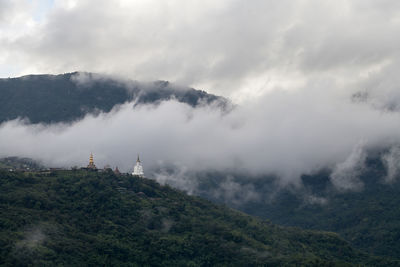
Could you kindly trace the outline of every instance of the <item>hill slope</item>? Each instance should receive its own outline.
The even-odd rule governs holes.
[[[280,227],[209,202],[160,185],[151,180],[125,176],[117,176],[110,172],[100,173],[77,170],[48,173],[13,173],[0,171],[0,264],[5,266],[26,265],[76,265],[185,266],[208,266],[291,265],[299,264],[316,265],[336,264],[340,265],[365,264],[375,265],[390,264],[390,262],[368,256],[355,250],[346,242],[333,233],[300,230],[296,228]]]
[[[9,170],[33,170],[35,171],[45,169],[45,167],[38,162],[30,158],[9,157],[5,157],[7,158],[0,158],[0,169]]]
[[[198,180],[202,183],[196,194],[215,202],[222,203],[252,215],[267,218],[273,222],[282,225],[337,232],[354,246],[368,253],[400,259],[400,247],[399,243],[400,237],[400,180],[395,180],[391,183],[385,183],[383,179],[387,174],[380,157],[370,156],[367,161],[365,169],[359,178],[364,185],[362,190],[339,191],[332,183],[330,177],[331,171],[325,170],[313,175],[302,175],[302,187],[295,187],[280,188],[275,181],[275,177],[254,177],[250,179],[243,175],[220,173],[211,173],[207,175],[199,176]],[[241,191],[226,193],[221,185],[228,182],[234,184]],[[246,190],[257,197],[246,201]],[[227,181],[227,177],[232,180]]]
[[[169,82],[160,81],[148,84],[143,84],[132,81],[121,81],[91,73],[75,73],[56,75],[32,75],[16,78],[0,79],[0,123],[20,117],[29,119],[33,123],[67,122],[81,119],[86,113],[95,113],[99,111],[108,112],[116,105],[135,100],[139,103],[155,103],[173,98],[181,102],[194,106],[204,102],[209,103],[217,101],[223,106],[227,103],[226,99],[190,88],[179,88],[172,86]]]

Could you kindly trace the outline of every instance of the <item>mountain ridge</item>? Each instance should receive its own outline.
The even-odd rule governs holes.
[[[354,249],[336,234],[327,232],[303,230],[296,228],[279,226],[207,201],[197,197],[190,196],[167,186],[161,186],[154,181],[129,175],[116,175],[111,171],[101,173],[81,170],[42,172],[8,172],[0,170],[0,245],[0,264],[7,266],[64,264],[71,265],[195,266],[239,266],[248,265],[257,266],[276,265],[295,266],[302,265],[313,266],[328,265],[335,266],[372,265],[396,265],[396,261],[371,256]]]
[[[166,81],[157,81],[150,83],[142,83],[130,80],[119,80],[113,77],[99,74],[82,72],[74,72],[58,75],[43,74],[37,75],[30,75],[14,78],[0,78],[0,123],[19,118],[26,119],[31,123],[45,123],[70,122],[82,119],[87,114],[95,114],[99,112],[110,112],[115,106],[132,101],[137,104],[155,104],[173,99],[179,102],[195,107],[204,104],[216,103],[222,108],[226,108],[230,105],[228,100],[220,96],[216,96],[193,88],[176,86]]]
[[[385,182],[385,178],[388,174],[382,161],[382,155],[384,151],[380,153],[370,153],[367,157],[364,170],[358,178],[363,185],[362,190],[338,190],[332,182],[330,176],[333,170],[325,169],[313,174],[302,175],[300,185],[296,187],[289,187],[282,188],[277,185],[277,177],[272,176],[246,177],[245,174],[217,172],[190,174],[199,184],[193,193],[217,203],[223,203],[228,206],[254,216],[268,219],[280,225],[299,227],[303,229],[315,229],[336,232],[357,248],[369,253],[400,259],[400,249],[397,243],[400,237],[400,225],[398,221],[400,214],[398,207],[400,203],[400,180],[396,179],[390,182]],[[242,191],[227,192],[220,186],[228,182],[237,186]],[[246,200],[246,190],[257,197]]]

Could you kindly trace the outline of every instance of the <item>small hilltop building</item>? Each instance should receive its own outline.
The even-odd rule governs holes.
[[[97,168],[95,164],[94,165],[93,155],[91,152],[89,160],[89,165],[88,163],[87,169],[93,170],[97,170]]]
[[[134,167],[134,169],[132,173],[132,175],[142,177],[144,177],[144,174],[142,165],[138,155],[136,163]]]
[[[117,166],[115,169],[116,170],[112,170],[109,165],[107,165],[103,168],[105,169],[98,169],[94,162],[93,155],[91,152],[89,159],[89,165],[88,163],[87,167],[83,167],[80,169],[85,170],[87,170],[100,172],[107,171],[112,171],[117,175],[123,175],[118,168]],[[140,177],[144,177],[144,174],[143,167],[140,160],[139,155],[138,155],[136,163],[134,166],[133,170],[132,175]]]

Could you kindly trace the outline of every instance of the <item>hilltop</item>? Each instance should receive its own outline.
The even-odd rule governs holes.
[[[13,156],[15,157],[10,157],[0,158],[0,169],[9,170],[25,170],[30,171],[28,170],[35,171],[45,169],[45,167],[35,160],[34,160],[30,158],[23,158],[17,157]]]
[[[268,221],[259,219],[184,193],[166,186],[162,186],[152,180],[126,175],[116,175],[110,171],[101,173],[81,170],[24,173],[0,171],[0,264],[7,266],[30,265],[76,265],[185,266],[218,266],[313,265],[333,265],[348,266],[360,264],[365,265],[386,265],[395,263],[371,257],[354,249],[345,241],[333,233],[278,226]]]
[[[370,154],[367,159],[364,169],[358,178],[364,186],[358,190],[338,190],[332,183],[330,176],[332,172],[329,168],[313,174],[301,176],[301,186],[280,188],[276,177],[261,176],[250,179],[246,175],[211,172],[204,174],[198,174],[198,181],[202,182],[194,193],[217,203],[222,203],[251,215],[266,218],[279,225],[293,226],[308,229],[331,231],[335,232],[348,241],[355,247],[367,253],[400,259],[400,247],[398,243],[400,236],[400,225],[399,221],[400,215],[400,181],[397,176],[391,181],[385,181],[387,171],[381,158],[381,153],[376,155]],[[242,190],[229,192],[220,186],[229,182]],[[246,193],[260,197],[246,200]]]
[[[224,98],[191,88],[174,85],[166,81],[157,81],[150,83],[140,83],[136,81],[118,79],[98,74],[75,72],[57,75],[31,75],[15,78],[0,79],[0,123],[18,118],[27,119],[32,123],[46,123],[69,122],[79,120],[87,114],[95,114],[99,112],[109,112],[116,106],[124,103],[134,101],[136,105],[148,103],[156,104],[162,101],[173,99],[194,107],[203,103],[207,104],[216,103],[222,107],[227,107],[228,100]]]

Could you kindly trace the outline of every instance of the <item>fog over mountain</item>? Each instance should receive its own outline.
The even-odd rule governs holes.
[[[109,113],[101,113],[97,116],[88,114],[84,119],[71,124],[31,125],[19,120],[10,121],[2,124],[0,130],[0,156],[26,156],[42,160],[46,165],[67,167],[85,165],[90,152],[94,152],[96,164],[101,167],[107,164],[118,167],[124,171],[130,171],[138,153],[140,154],[148,175],[162,180],[169,179],[150,172],[161,167],[173,166],[182,170],[203,171],[209,170],[246,172],[250,175],[275,174],[281,178],[282,184],[298,183],[300,175],[317,171],[325,167],[333,168],[332,180],[338,187],[349,188],[357,187],[357,170],[361,168],[365,158],[366,150],[389,148],[399,143],[400,113],[393,111],[383,111],[365,102],[354,102],[350,94],[339,96],[328,86],[324,92],[316,86],[311,85],[295,91],[276,91],[268,93],[257,99],[238,106],[226,114],[218,105],[206,105],[193,107],[175,100],[165,101],[158,104],[144,104],[135,106],[133,102],[124,104],[114,109]],[[396,165],[391,164],[390,176],[395,177]],[[393,152],[385,157],[399,155]]]
[[[60,73],[78,70],[98,72],[134,80],[145,81],[162,79],[219,94],[229,98],[240,105],[227,114],[209,105],[194,108],[173,100],[156,105],[141,105],[133,107],[133,103],[125,104],[108,113],[97,116],[89,115],[74,124],[28,125],[19,120],[2,124],[0,130],[0,155],[22,155],[40,159],[53,166],[84,165],[89,153],[94,152],[97,165],[110,164],[128,172],[138,152],[148,172],[161,166],[177,166],[183,174],[187,170],[236,170],[251,174],[278,174],[283,184],[298,183],[300,174],[313,172],[327,166],[335,170],[331,177],[340,188],[359,187],[354,174],[362,168],[365,151],[383,147],[392,151],[387,157],[397,157],[399,153],[392,147],[400,142],[399,38],[400,22],[400,3],[394,0],[374,1],[357,0],[353,1],[231,1],[162,1],[148,0],[126,1],[58,1],[42,2],[18,0],[0,2],[0,74],[4,77],[35,73]],[[390,177],[397,177],[398,167],[393,160],[386,159]],[[169,177],[156,176],[163,181]]]

